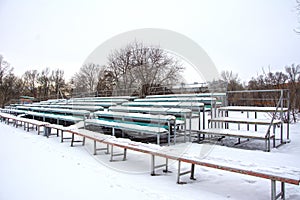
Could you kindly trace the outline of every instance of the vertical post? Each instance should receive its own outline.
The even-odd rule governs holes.
[[[61,131],[61,143],[63,143],[63,135],[64,131],[62,129]]]
[[[273,128],[273,136],[274,134],[273,141],[273,146],[275,149],[276,144],[275,143],[275,131],[276,125],[274,123]]]
[[[177,135],[176,131],[177,127],[176,120],[175,118],[174,125],[174,142],[173,142],[175,146],[176,142],[176,133]]]
[[[155,157],[152,153],[151,158],[151,176],[154,176],[155,174]]]
[[[191,180],[195,180],[194,175],[195,168],[195,164],[191,164],[191,173],[190,178]]]
[[[191,136],[192,122],[192,115],[189,122],[189,142],[191,142]],[[199,109],[199,121],[200,119],[200,107]],[[191,108],[191,110],[192,110],[192,109]]]
[[[71,143],[71,147],[73,147],[74,137],[74,133],[72,133]]]
[[[124,150],[123,161],[125,161],[126,160],[127,150],[125,147]]]
[[[56,134],[58,138],[59,136],[59,129],[57,129],[57,134]]]
[[[280,104],[281,108],[280,117],[282,122],[281,125],[282,126],[281,129],[282,129],[281,136],[281,145],[283,142],[283,90],[281,90],[280,101],[281,106]]]
[[[225,112],[224,110],[225,114],[225,117],[228,117],[229,114],[227,113],[229,113],[227,109]],[[225,129],[229,129],[229,124],[227,123],[225,123]]]
[[[171,133],[172,129],[170,121],[168,121],[169,132],[168,135],[168,145],[170,145],[170,141],[171,139],[170,136],[171,138]],[[176,130],[176,123],[174,123],[175,128]]]
[[[275,180],[271,180],[271,200],[276,200],[276,181]]]
[[[110,162],[114,161],[113,160],[113,145],[111,145],[111,157]]]
[[[180,184],[180,171],[181,165],[181,161],[178,161],[178,166],[177,179],[177,184]]]
[[[184,142],[186,142],[186,133],[187,127],[186,129],[187,123],[187,116],[185,113],[185,116],[184,121],[185,119],[184,128]],[[191,121],[191,117],[190,115],[190,119]]]
[[[109,144],[107,144],[107,150],[106,154],[109,154]]]
[[[281,182],[281,199],[285,199],[285,183],[283,182]]]
[[[94,155],[97,155],[96,148],[97,148],[96,144],[96,140],[94,140]]]
[[[247,122],[247,131],[249,131],[249,124]],[[247,111],[247,120],[249,117],[249,111]]]
[[[289,142],[289,131],[290,117],[290,92],[288,89],[287,100],[287,105],[288,111],[287,116],[288,114],[287,118],[288,122],[287,123],[287,139]]]
[[[257,112],[255,112],[255,119],[257,119]],[[255,124],[255,131],[257,131],[257,124]]]
[[[85,136],[83,136],[82,145],[83,147],[85,144]]]
[[[116,128],[112,127],[112,136],[115,136],[115,129]]]
[[[166,158],[166,167],[164,171],[166,173],[170,172],[168,170],[168,158]]]
[[[203,121],[202,119],[203,123],[203,129],[205,129],[205,105],[203,108]]]

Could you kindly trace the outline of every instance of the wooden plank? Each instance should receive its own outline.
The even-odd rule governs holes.
[[[131,143],[126,143],[119,139],[111,136],[107,136],[100,133],[84,130],[70,130],[69,132],[73,133],[78,135],[101,143],[115,146],[139,152],[174,160],[206,167],[223,170],[252,176],[273,180],[287,183],[296,185],[300,185],[300,179],[299,174],[300,172],[295,173],[293,177],[283,176],[277,175],[271,172],[265,173],[260,172],[258,167],[255,166],[256,171],[252,169],[243,169],[230,166],[226,166],[221,160],[221,164],[215,163],[211,163],[204,159],[197,160],[192,158],[187,155],[187,156],[181,154],[179,155],[174,155],[166,153],[159,148],[155,149],[156,148],[150,149],[154,146],[149,146],[149,148],[142,148],[141,143],[129,141]],[[294,171],[290,169],[289,173],[291,174]],[[167,146],[163,148],[168,148]],[[261,171],[265,170],[263,168]],[[147,144],[142,144],[145,145]]]
[[[290,178],[279,176],[272,174],[263,173],[249,170],[245,170],[232,167],[228,166],[213,164],[211,163],[198,161],[186,158],[180,158],[179,160],[187,163],[194,164],[206,167],[218,169],[233,172],[248,175],[258,177],[267,179],[274,180],[291,184],[298,185],[299,185],[300,181],[300,177],[297,179]]]

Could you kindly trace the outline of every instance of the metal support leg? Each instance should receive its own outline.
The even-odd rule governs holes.
[[[283,182],[281,182],[281,199],[285,200],[283,199],[285,199],[285,183]]]
[[[73,147],[74,137],[74,133],[72,133],[71,143],[71,147]]]
[[[181,184],[180,179],[180,171],[181,165],[181,161],[178,161],[178,166],[177,179],[177,184]]]
[[[156,176],[155,169],[159,168],[164,167],[166,168],[162,171],[165,173],[171,172],[169,171],[168,170],[168,160],[166,157],[166,163],[164,164],[159,165],[155,165],[155,156],[153,155],[151,155],[151,176],[155,176],[155,174]]]
[[[61,143],[63,143],[63,138],[64,140],[63,135],[64,131],[62,129],[61,131]]]
[[[97,152],[96,141],[95,139],[94,142],[94,154],[92,155],[96,155],[97,154],[96,150]]]
[[[196,180],[194,176],[195,166],[195,164],[192,164],[191,167],[191,174],[190,179],[192,180]]]
[[[151,176],[155,176],[155,156],[153,155],[151,155]]]
[[[83,137],[82,144],[83,147],[85,144],[85,137]]]
[[[125,147],[124,152],[123,160],[124,162],[127,158],[127,149]]]
[[[275,200],[279,199],[279,198],[284,200],[285,198],[285,183],[283,182],[281,182],[281,189],[280,193],[277,194],[276,191],[276,182],[275,180],[271,180],[271,200]]]
[[[271,180],[271,200],[276,200],[276,181],[275,180]]]
[[[110,162],[111,162],[115,161],[113,159],[114,156],[123,156],[123,159],[121,160],[125,161],[127,156],[127,150],[128,149],[124,148],[124,152],[123,153],[115,154],[113,152],[113,145],[111,145],[111,155]]]
[[[182,176],[190,173],[191,174],[190,177],[191,180],[195,180],[194,176],[195,164],[192,164],[191,169],[190,171],[181,172],[181,161],[178,161],[178,167],[177,180],[177,184],[184,184],[187,182],[181,182],[180,180],[180,176]]]
[[[165,170],[162,171],[165,173],[171,172],[168,170],[168,158],[166,158]]]

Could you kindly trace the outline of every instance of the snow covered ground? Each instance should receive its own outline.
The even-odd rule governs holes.
[[[0,200],[25,200],[70,199],[75,200],[90,199],[206,199],[270,199],[270,181],[264,179],[208,168],[196,166],[196,181],[192,181],[185,177],[181,178],[189,184],[180,185],[176,184],[177,163],[170,161],[170,169],[173,173],[164,174],[158,169],[159,176],[150,176],[150,155],[129,151],[127,161],[109,162],[110,156],[101,152],[96,156],[92,156],[92,142],[87,140],[87,145],[71,147],[69,142],[60,143],[60,138],[54,137],[47,138],[39,135],[34,131],[26,132],[21,128],[15,128],[0,122],[0,138],[1,142],[0,149]],[[275,156],[280,160],[288,160],[284,165],[300,168],[300,123],[291,125],[291,142],[267,154]],[[199,150],[199,144],[185,144],[189,151],[196,151],[202,154],[226,155],[229,151],[235,154],[230,157],[239,157],[241,152],[246,151],[250,156],[253,151],[253,156],[248,157],[250,163],[258,150],[247,150],[232,148],[218,145],[214,148],[206,147]],[[300,186],[286,184],[287,199],[300,199]],[[258,164],[267,163],[271,160],[260,160]],[[256,145],[255,141],[250,141],[250,147]],[[184,164],[182,168],[188,169],[189,165]]]

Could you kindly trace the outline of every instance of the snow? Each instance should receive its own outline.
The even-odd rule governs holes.
[[[150,133],[155,134],[164,133],[168,132],[168,130],[164,128],[159,127],[155,127],[147,126],[146,130],[145,127],[146,126],[136,125],[138,124],[121,123],[113,121],[109,121],[97,119],[89,119],[85,120],[86,125],[87,124],[97,124],[109,127],[120,128],[120,129],[137,131],[138,132]]]
[[[93,156],[93,145],[92,141],[87,140],[85,146],[77,145],[71,148],[69,142],[60,143],[60,138],[54,137],[47,138],[39,135],[34,131],[27,132],[21,128],[17,128],[0,122],[0,137],[1,141],[0,152],[1,163],[0,168],[0,200],[17,200],[22,199],[39,200],[62,199],[66,200],[99,199],[218,199],[270,199],[270,181],[265,179],[215,169],[196,166],[195,176],[198,180],[194,181],[190,180],[188,175],[180,178],[189,183],[184,185],[176,184],[177,161],[169,160],[169,169],[172,173],[163,174],[160,168],[155,171],[161,176],[150,176],[150,155],[128,150],[127,161],[108,162],[111,156],[99,151],[97,156]],[[235,166],[242,166],[249,168],[265,167],[266,172],[283,171],[287,169],[294,169],[298,172],[300,165],[299,155],[300,151],[300,123],[291,125],[291,142],[269,152],[240,149],[217,145],[187,143],[179,144],[170,148],[160,148],[155,145],[145,145],[145,147],[153,150],[168,151],[176,154],[180,154],[194,158],[201,158],[214,162]],[[286,199],[300,199],[300,186],[286,184]],[[190,165],[182,163],[182,170],[188,170]],[[156,159],[156,164],[163,163],[164,159]],[[127,143],[131,141],[125,139],[119,142]],[[252,141],[250,145],[256,145],[256,141]],[[105,146],[98,143],[99,148]],[[279,168],[271,168],[277,166],[280,162]],[[243,162],[235,162],[239,159]]]
[[[204,105],[203,103],[195,102],[141,102],[133,101],[135,102],[122,103],[122,106],[148,106],[155,107],[167,107],[178,108],[178,107],[182,108],[186,108],[199,109],[200,107],[204,107]]]
[[[98,112],[94,112],[94,114],[101,117],[102,116],[110,117],[123,118],[140,119],[163,121],[168,121],[177,119],[175,118],[177,117],[170,115],[154,115],[150,114],[136,113],[121,112],[105,111],[96,111]]]
[[[179,114],[185,114],[189,115],[191,114],[191,110],[190,109],[178,108],[174,108],[156,107],[143,107],[125,106],[113,106],[108,109],[108,110],[112,111],[125,112],[142,112],[149,113],[164,114],[168,114],[172,115]]]

